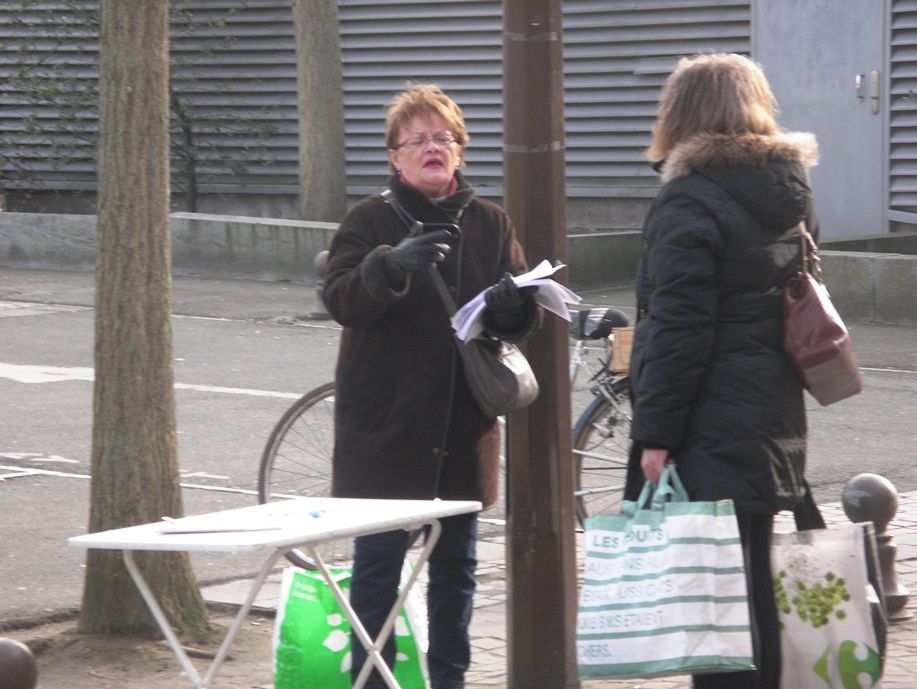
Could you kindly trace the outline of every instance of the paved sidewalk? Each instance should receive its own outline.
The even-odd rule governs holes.
[[[491,537],[479,543],[478,587],[471,630],[473,650],[471,670],[468,675],[469,689],[511,689],[507,687],[506,566],[503,537]],[[917,615],[917,498],[917,490],[899,495],[899,510],[888,530],[898,547],[896,569],[899,583],[913,594],[906,609]],[[914,689],[917,685],[914,669],[917,665],[917,616],[890,626],[886,663],[882,689]],[[582,689],[680,689],[690,687],[690,677],[680,676],[642,680],[582,680]],[[233,605],[248,591],[248,581],[241,581],[203,589],[208,602]],[[266,583],[255,605],[268,611],[276,609],[281,571],[277,570]],[[839,502],[819,506],[828,526],[849,522]],[[791,522],[787,515],[786,529],[792,529]]]

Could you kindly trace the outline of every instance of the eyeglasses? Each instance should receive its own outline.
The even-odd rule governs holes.
[[[426,135],[420,135],[414,136],[398,144],[397,148],[407,147],[406,148],[416,149],[424,146],[428,141],[434,143],[440,147],[445,147],[457,142],[456,138],[452,133],[448,132],[442,132],[428,136]]]

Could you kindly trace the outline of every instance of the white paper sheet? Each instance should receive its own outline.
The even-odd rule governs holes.
[[[553,265],[546,258],[528,272],[514,277],[514,281],[518,287],[533,286],[538,287],[533,296],[535,301],[547,310],[569,321],[570,317],[567,304],[578,304],[583,300],[569,289],[549,277],[566,265],[560,263]],[[485,308],[485,289],[459,309],[452,318],[452,324],[458,338],[463,342],[478,336],[483,332],[483,312]]]

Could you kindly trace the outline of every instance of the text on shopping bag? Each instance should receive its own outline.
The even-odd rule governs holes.
[[[690,503],[671,468],[668,479],[677,482],[676,500],[655,501],[648,510],[645,494],[637,502],[626,505],[621,515],[596,517],[586,521],[586,554],[577,623],[578,662],[581,677],[649,676],[749,669],[752,665],[749,614],[743,556],[732,501]]]

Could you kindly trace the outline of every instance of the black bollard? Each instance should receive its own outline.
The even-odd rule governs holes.
[[[325,277],[327,276],[328,250],[323,250],[316,255],[314,259],[314,267],[318,280],[316,286],[317,298],[315,307],[309,317],[314,320],[327,320],[331,318],[328,312],[323,299],[323,292]]]
[[[842,493],[842,503],[846,514],[852,522],[874,522],[878,554],[883,584],[883,597],[887,608],[889,621],[896,622],[908,619],[913,615],[905,609],[910,596],[907,589],[898,583],[895,567],[897,547],[892,538],[886,531],[898,508],[898,494],[893,484],[883,476],[864,472],[852,478],[846,485]]]
[[[37,682],[37,668],[33,654],[27,646],[18,641],[7,638],[0,638],[0,688],[5,689],[34,689]]]

